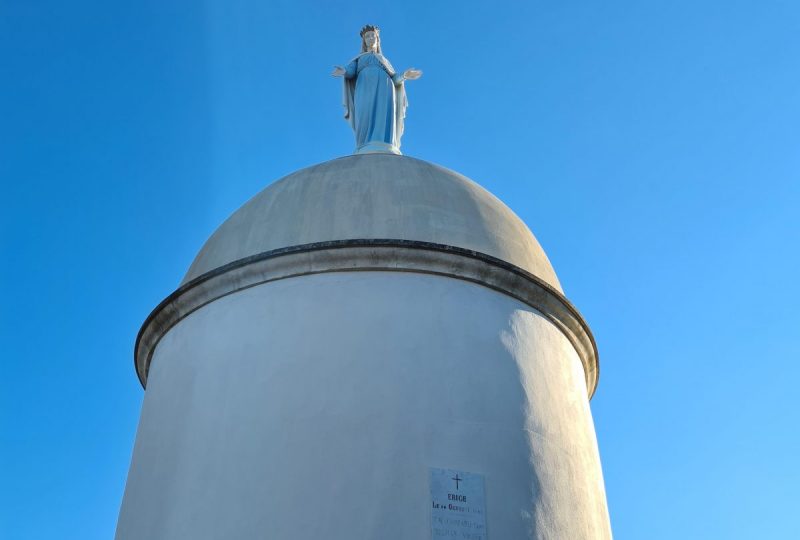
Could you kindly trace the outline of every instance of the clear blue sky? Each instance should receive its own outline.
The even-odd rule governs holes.
[[[381,25],[384,51],[397,68],[419,67],[425,77],[410,84],[404,152],[458,170],[493,191],[527,222],[548,252],[566,291],[594,330],[600,350],[601,378],[592,406],[599,440],[612,523],[617,539],[716,539],[799,538],[800,410],[795,394],[800,371],[800,7],[797,1],[547,2],[435,2],[167,1],[118,2],[1,0],[0,5],[0,381],[0,537],[12,539],[107,539],[113,535],[143,396],[132,365],[135,334],[151,309],[175,288],[204,240],[231,212],[268,183],[301,167],[351,153],[352,135],[341,116],[340,83],[327,74],[359,51],[358,29],[367,22]]]

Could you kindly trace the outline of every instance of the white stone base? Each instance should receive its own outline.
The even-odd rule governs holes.
[[[565,335],[534,309],[499,292],[458,279],[406,272],[336,272],[285,279],[252,287],[211,302],[179,322],[160,340],[153,357],[130,471],[117,530],[117,539],[285,539],[289,540],[430,539],[429,466],[467,471],[484,475],[488,539],[610,539],[602,475],[581,361]]]
[[[388,153],[398,155],[402,155],[402,154],[397,146],[388,143],[376,142],[371,142],[357,148],[354,154]]]

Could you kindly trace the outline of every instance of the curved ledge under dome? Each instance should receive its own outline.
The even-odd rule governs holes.
[[[499,291],[520,300],[543,314],[568,338],[575,348],[583,364],[588,396],[593,395],[598,379],[598,357],[595,343],[588,326],[574,307],[558,290],[526,270],[492,256],[458,247],[414,241],[383,239],[353,239],[288,247],[247,257],[230,263],[200,276],[185,284],[162,302],[148,317],[138,334],[134,355],[135,367],[141,383],[145,386],[154,351],[160,340],[172,327],[196,310],[221,297],[264,283],[298,276],[329,272],[380,271],[428,273],[470,281]]]

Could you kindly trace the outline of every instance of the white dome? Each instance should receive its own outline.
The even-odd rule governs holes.
[[[182,285],[227,264],[255,255],[279,249],[322,242],[373,239],[423,242],[466,249],[494,257],[523,269],[560,292],[560,285],[548,258],[529,229],[505,204],[479,185],[454,171],[410,157],[385,154],[370,154],[343,157],[298,171],[274,183],[255,196],[224,222],[205,244],[182,281]]]

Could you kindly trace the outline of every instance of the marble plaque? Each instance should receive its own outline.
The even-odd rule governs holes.
[[[484,480],[483,475],[452,469],[430,468],[431,520],[431,540],[443,539],[458,540],[487,540],[486,531]]]

